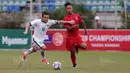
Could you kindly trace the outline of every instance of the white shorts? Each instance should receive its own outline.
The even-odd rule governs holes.
[[[41,50],[42,46],[46,45],[43,43],[44,40],[36,38],[33,38],[32,41],[32,46],[36,48],[33,49],[37,50]]]

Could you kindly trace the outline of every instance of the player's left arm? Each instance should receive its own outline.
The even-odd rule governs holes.
[[[87,33],[86,28],[86,24],[85,23],[79,14],[79,22],[83,25],[85,32],[86,35]]]
[[[83,20],[82,19],[80,23],[83,25],[85,31],[85,35],[86,33],[87,35],[86,26]]]

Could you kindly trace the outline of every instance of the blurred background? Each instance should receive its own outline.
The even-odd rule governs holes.
[[[65,10],[64,5],[67,1],[73,3],[74,10],[75,12],[80,14],[85,22],[87,26],[88,29],[129,29],[130,27],[130,13],[129,15],[130,9],[130,0],[0,0],[0,28],[24,28],[26,23],[32,20],[37,18],[41,18],[41,14],[40,13],[44,11],[49,11],[50,13],[50,18],[52,19],[56,19],[61,20],[63,19],[65,14]],[[57,26],[53,26],[50,28],[65,28],[61,25],[55,25]],[[81,27],[82,29],[82,26]]]
[[[130,29],[129,31],[130,25],[130,0],[0,0],[0,73],[55,73],[59,72],[64,73],[130,73]],[[44,43],[47,47],[47,58],[50,62],[50,65],[44,65],[41,61],[41,56],[39,52],[34,54],[30,55],[26,61],[22,63],[21,60],[22,51],[26,49],[30,48],[32,39],[32,31],[31,31],[26,35],[23,34],[24,30],[26,24],[31,21],[38,18],[41,18],[41,12],[45,11],[49,11],[50,15],[50,19],[61,20],[63,20],[66,13],[65,11],[64,4],[68,1],[72,3],[73,3],[73,7],[74,11],[75,12],[80,14],[86,25],[88,30],[87,29],[88,36],[84,35],[84,30],[81,30],[78,32],[80,33],[82,38],[86,41],[87,45],[87,50],[85,51],[80,52],[77,56],[78,68],[74,70],[71,66],[71,62],[69,59],[69,54],[66,50],[66,30],[65,30],[63,25],[55,25],[50,27],[52,28],[48,30]],[[52,63],[56,61],[58,61],[62,63],[62,70],[58,71],[53,71],[52,64]],[[80,26],[81,29],[84,27]],[[124,30],[121,29],[126,29]]]

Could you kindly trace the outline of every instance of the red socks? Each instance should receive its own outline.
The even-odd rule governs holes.
[[[76,56],[73,54],[70,55],[72,63],[75,64],[76,64]]]

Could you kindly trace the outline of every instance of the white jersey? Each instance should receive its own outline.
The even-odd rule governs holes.
[[[34,31],[33,38],[37,38],[41,40],[44,40],[46,37],[47,29],[48,31],[49,27],[57,23],[59,21],[55,20],[51,20],[50,18],[46,24],[42,19],[37,19],[32,21],[31,20],[30,25],[34,27]]]

